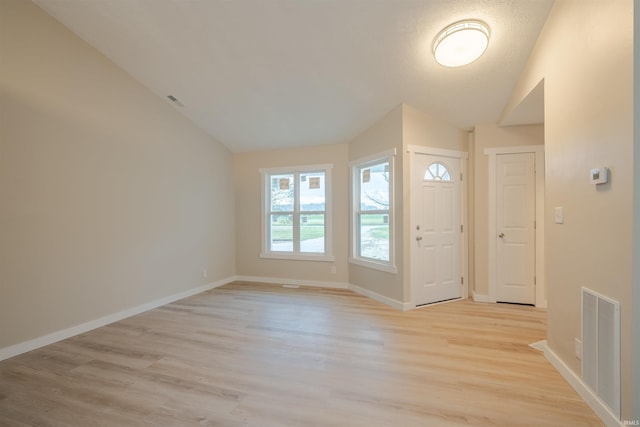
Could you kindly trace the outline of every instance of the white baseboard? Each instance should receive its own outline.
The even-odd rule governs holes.
[[[243,281],[255,283],[261,283],[289,285],[311,286],[336,289],[348,289],[397,309],[404,311],[412,309],[410,303],[404,303],[390,298],[349,283],[337,282],[331,282],[308,280],[281,278],[264,277],[256,276],[236,276],[236,281]]]
[[[339,289],[349,289],[349,283],[336,282],[332,282],[309,280],[278,278],[269,277],[249,276],[236,276],[235,281],[243,281],[257,283],[279,284],[286,285],[290,285],[311,286],[328,288]]]
[[[3,348],[0,348],[0,361],[7,359],[74,336],[124,319],[176,301],[229,283],[233,282],[236,277],[230,277],[221,280],[158,299],[144,304],[121,311],[62,330],[58,331],[33,339]]]
[[[474,291],[472,291],[472,297],[475,302],[489,302],[489,297],[488,295],[476,294],[476,292]]]
[[[624,425],[609,409],[603,401],[583,382],[581,378],[570,369],[549,347],[545,345],[544,352],[545,357],[553,366],[574,389],[608,427],[620,427]]]
[[[349,283],[348,289],[382,303],[403,311],[407,311],[412,308],[410,303],[404,303],[377,293]]]

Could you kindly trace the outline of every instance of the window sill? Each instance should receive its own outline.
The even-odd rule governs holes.
[[[349,258],[349,263],[357,265],[364,267],[381,271],[394,274],[397,274],[397,268],[394,266],[389,264],[376,262],[375,261],[367,260],[360,258]]]
[[[327,262],[331,262],[335,261],[335,257],[330,255],[322,254],[301,254],[279,253],[266,253],[262,252],[260,255],[260,259],[275,259],[297,261],[306,261]]]

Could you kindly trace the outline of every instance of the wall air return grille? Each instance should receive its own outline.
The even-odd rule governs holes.
[[[615,416],[620,419],[620,307],[619,302],[609,298],[583,287],[582,292],[582,329],[583,347],[582,376],[584,381],[592,390],[610,409]]]

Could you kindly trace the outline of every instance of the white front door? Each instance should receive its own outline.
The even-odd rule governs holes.
[[[416,306],[458,298],[462,295],[461,272],[461,204],[460,159],[415,153],[413,157],[412,168],[411,203],[411,246],[411,281],[412,303]]]
[[[496,266],[497,278],[496,301],[526,304],[535,304],[535,153],[520,153],[497,155],[496,162],[496,229],[497,235],[491,237],[496,239]]]

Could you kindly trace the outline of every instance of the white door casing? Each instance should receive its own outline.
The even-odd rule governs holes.
[[[462,277],[462,211],[461,176],[462,160],[459,158],[436,155],[413,153],[411,168],[411,277],[411,297],[412,305],[416,306],[460,298],[463,294]],[[432,165],[438,165],[435,175],[446,172],[445,180],[435,178],[426,171]]]
[[[497,235],[489,237],[496,239],[496,259],[497,287],[496,301],[501,302],[528,304],[535,304],[535,287],[534,283],[535,271],[535,172],[535,153],[499,154],[496,159],[496,229]]]

